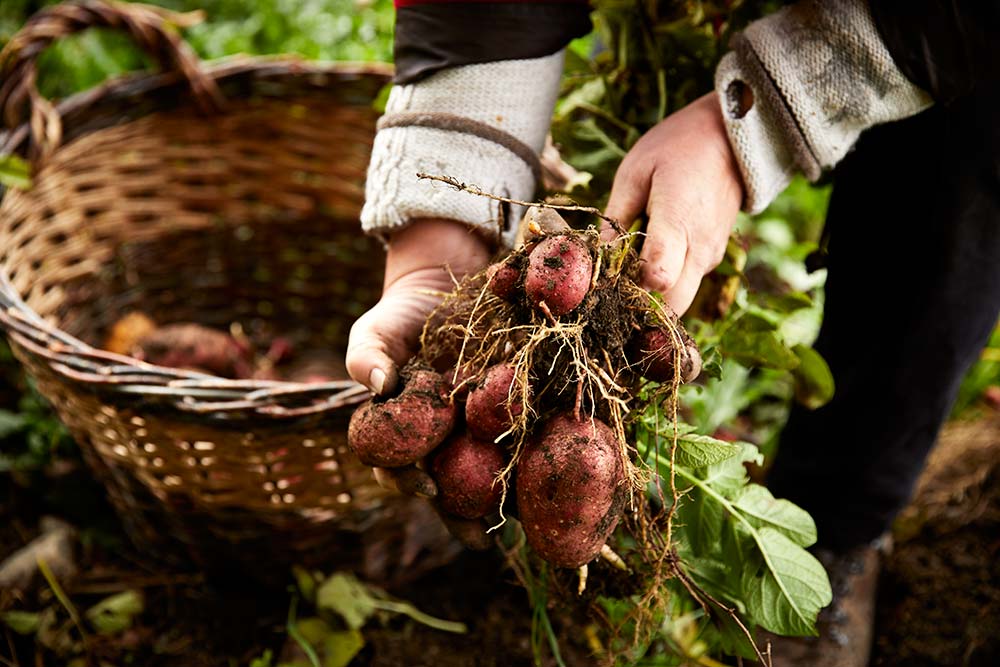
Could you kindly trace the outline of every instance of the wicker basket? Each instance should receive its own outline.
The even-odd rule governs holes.
[[[7,129],[0,136],[0,154],[15,152],[32,160],[34,185],[27,191],[8,190],[0,202],[0,320],[18,357],[76,437],[93,472],[103,481],[135,544],[148,553],[174,555],[205,567],[241,565],[253,573],[281,572],[286,562],[358,564],[365,533],[392,521],[408,501],[387,497],[346,448],[346,423],[353,408],[368,396],[363,386],[347,381],[316,385],[230,380],[147,364],[98,349],[109,326],[130,310],[141,310],[160,322],[193,321],[226,330],[234,321],[255,334],[288,336],[299,349],[344,349],[351,322],[377,299],[381,285],[382,248],[359,233],[357,220],[363,198],[363,182],[377,115],[371,103],[391,74],[386,67],[321,65],[284,59],[238,59],[204,67],[171,28],[179,17],[147,6],[88,1],[54,7],[35,16],[10,42],[0,57],[0,111]],[[123,30],[160,63],[162,73],[121,78],[53,107],[36,92],[35,57],[55,39],[96,25]]]

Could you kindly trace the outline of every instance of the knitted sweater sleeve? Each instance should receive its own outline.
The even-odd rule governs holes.
[[[418,173],[449,176],[507,198],[530,200],[534,195],[539,173],[538,155],[543,148],[562,73],[563,49],[571,39],[590,30],[586,2],[445,3],[397,0],[396,61],[397,73],[374,144],[366,187],[366,201],[361,218],[363,230],[383,237],[419,218],[443,218],[465,223],[497,242],[510,243],[522,211],[488,199],[469,195],[439,183],[416,178]]]
[[[842,159],[864,130],[878,124],[901,119],[920,112],[932,103],[931,97],[902,73],[884,43],[865,0],[802,0],[751,24],[733,43],[733,51],[725,56],[717,69],[716,84],[729,137],[741,169],[746,193],[744,209],[759,213],[782,191],[796,172],[814,180]]]

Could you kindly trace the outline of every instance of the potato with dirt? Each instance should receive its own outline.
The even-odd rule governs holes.
[[[509,364],[499,364],[488,369],[479,385],[469,392],[466,402],[466,422],[471,433],[480,440],[494,441],[512,428],[515,418],[521,414],[523,408],[515,381],[515,371]]]
[[[702,368],[702,360],[696,344],[682,331],[672,333],[661,328],[647,328],[637,333],[630,342],[628,353],[630,358],[645,378],[663,383],[672,383],[676,378],[682,383],[692,382],[700,373]],[[678,356],[682,359],[678,377],[675,367],[675,360]]]
[[[506,301],[512,302],[516,300],[520,290],[523,276],[520,268],[517,264],[519,260],[523,261],[523,256],[511,256],[507,260],[493,264],[487,270],[487,284],[490,291],[497,297]]]
[[[587,295],[591,285],[594,267],[589,249],[582,236],[566,234],[547,237],[538,243],[530,253],[524,283],[524,288],[529,301],[541,310],[545,310],[557,317],[568,313],[578,307]]]
[[[517,464],[517,503],[521,521],[528,543],[544,559],[554,565],[571,568],[579,567],[596,558],[618,523],[624,505],[625,477],[619,444],[612,429],[599,420],[585,417],[579,421],[570,415],[559,415],[549,420],[539,436],[530,441]]]
[[[456,417],[456,407],[450,396],[450,386],[441,375],[428,368],[410,366],[402,370],[403,389],[398,396],[388,398],[376,397],[356,410],[351,419],[348,430],[348,444],[360,460],[367,465],[385,467],[401,467],[419,461],[440,444],[452,432]]]
[[[452,515],[467,519],[477,519],[498,510],[502,494],[502,485],[496,478],[506,466],[506,455],[503,447],[495,443],[476,440],[466,433],[460,433],[452,436],[435,452],[429,469],[438,487],[437,499],[440,509]]]

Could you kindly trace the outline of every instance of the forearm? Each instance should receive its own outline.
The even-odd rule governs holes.
[[[932,103],[931,97],[902,73],[882,40],[864,0],[804,0],[751,24],[734,42],[734,50],[723,58],[715,77],[727,130],[743,176],[747,197],[743,208],[758,213],[783,189],[795,173],[803,173],[812,181],[839,162],[866,128],[917,114]]]
[[[433,218],[459,221],[477,229],[487,240],[509,243],[521,213],[519,208],[460,192],[442,184],[417,180],[417,172],[451,176],[496,194],[523,200],[533,199],[539,172],[538,154],[543,147],[562,74],[562,49],[580,30],[589,28],[585,4],[501,3],[476,3],[465,5],[422,5],[401,7],[397,19],[397,83],[391,92],[373,149],[362,219],[364,230],[386,237],[417,219]]]

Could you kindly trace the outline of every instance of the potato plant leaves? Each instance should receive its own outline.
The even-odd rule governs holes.
[[[677,447],[675,458],[678,465],[695,468],[717,464],[737,456],[742,452],[742,445],[729,442],[705,435],[694,433],[692,427],[683,424],[677,429]],[[655,420],[646,423],[649,434],[654,434],[657,450],[668,458],[674,438],[674,428],[671,424],[662,425],[657,429]],[[665,420],[662,414],[658,419]]]
[[[678,486],[685,487],[678,513],[680,519],[677,531],[678,550],[692,577],[712,595],[736,605],[751,623],[782,635],[815,635],[815,621],[820,610],[832,600],[832,591],[823,565],[804,549],[816,541],[816,527],[808,513],[787,500],[775,499],[766,488],[749,482],[744,463],[761,460],[757,448],[747,443],[724,443],[736,448],[736,454],[703,466],[687,466],[676,456],[674,471]],[[671,474],[669,454],[663,451],[662,441],[673,437],[673,429],[665,428],[657,434],[661,441],[658,453],[651,446],[657,442],[648,431],[640,441],[640,449],[662,477]],[[692,439],[695,435],[687,431],[677,438]]]
[[[798,402],[810,409],[815,409],[824,405],[833,398],[835,387],[833,375],[828,365],[821,355],[812,348],[800,344],[794,346],[792,350],[799,360],[799,364],[792,372],[795,379],[795,397]]]
[[[316,591],[316,608],[321,611],[331,612],[341,617],[349,629],[359,630],[376,611],[380,611],[404,615],[421,624],[443,631],[463,634],[467,629],[463,623],[442,620],[424,613],[408,602],[389,598],[384,592],[365,584],[349,573],[335,573],[320,584]]]
[[[747,521],[757,528],[769,528],[779,531],[798,545],[805,547],[815,544],[817,537],[815,523],[810,515],[804,510],[787,500],[774,498],[770,491],[764,487],[756,484],[750,484],[737,493],[733,501],[734,506],[741,510]]]
[[[832,593],[827,574],[818,560],[779,531],[768,527],[753,531],[753,537],[764,559],[757,571],[744,570],[743,595],[748,615],[764,628],[773,632],[786,635],[816,635],[815,621],[819,611],[832,601]]]
[[[747,313],[735,321],[722,335],[720,342],[720,350],[723,357],[735,360],[746,366],[775,368],[781,370],[793,370],[800,364],[799,359],[777,331],[776,325],[758,314]]]

